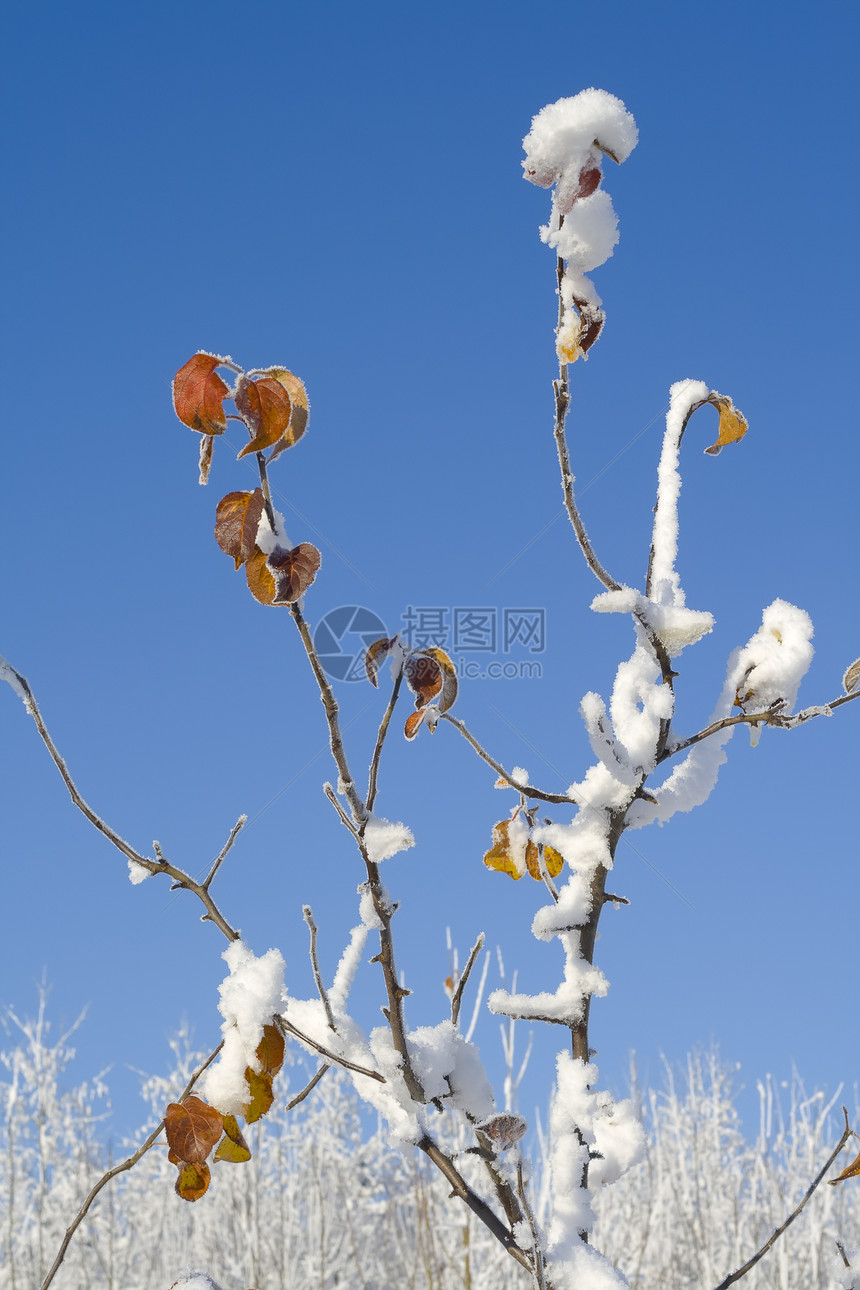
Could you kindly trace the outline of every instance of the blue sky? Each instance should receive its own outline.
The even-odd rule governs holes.
[[[178,864],[204,871],[241,811],[253,821],[218,878],[222,907],[257,951],[281,946],[296,993],[311,991],[301,904],[315,907],[324,968],[331,972],[355,917],[356,859],[319,786],[330,775],[320,705],[287,617],[258,607],[210,536],[217,498],[254,480],[221,443],[208,490],[196,485],[196,439],[171,413],[170,377],[198,347],[232,355],[247,367],[283,363],[305,379],[313,402],[309,435],[272,470],[292,539],[319,545],[324,565],[305,607],[312,623],[340,605],[364,605],[395,632],[407,607],[545,608],[542,678],[466,682],[456,711],[505,765],[521,764],[552,791],[580,778],[590,761],[577,707],[587,689],[606,691],[631,639],[628,623],[588,612],[595,584],[562,518],[552,442],[554,259],[537,237],[549,196],[522,182],[520,141],[542,105],[593,84],[619,95],[639,122],[640,146],[606,181],[620,218],[621,245],[595,277],[609,320],[588,364],[575,365],[571,440],[585,518],[604,563],[623,581],[643,579],[663,409],[673,380],[694,376],[731,395],[751,421],[747,440],[713,460],[703,456],[711,413],[686,442],[680,566],[690,605],[715,612],[718,629],[682,661],[678,726],[690,732],[708,719],[730,650],[756,631],[763,606],[779,595],[811,612],[818,651],[800,698],[826,701],[860,648],[857,578],[857,11],[845,4],[603,4],[599,6],[251,4],[121,4],[19,5],[5,15],[2,353],[7,434],[0,576],[0,652],[27,676],[84,796],[144,852],[155,837]],[[597,955],[612,987],[591,1013],[603,1079],[620,1090],[632,1048],[647,1079],[695,1045],[716,1040],[746,1082],[796,1066],[811,1086],[856,1080],[857,710],[851,704],[830,721],[733,744],[717,790],[704,808],[622,845],[613,885],[633,903],[605,917]],[[163,1069],[167,1034],[188,1017],[202,1047],[215,1042],[221,943],[190,901],[151,881],[132,889],[122,862],[77,814],[20,703],[0,692],[0,846],[6,914],[0,957],[0,999],[26,1012],[44,969],[58,1020],[91,1006],[79,1044],[81,1074],[114,1062],[120,1129],[135,1121],[130,1068]],[[540,890],[485,871],[480,860],[508,800],[451,729],[390,745],[378,810],[412,825],[419,848],[387,864],[414,1024],[443,1016],[447,924],[463,953],[482,929],[526,989],[554,986],[561,955],[527,933]],[[384,700],[363,684],[338,688],[354,759],[367,762]],[[521,1108],[544,1104],[557,1034],[540,1037]],[[365,1019],[375,1016],[379,985],[368,967],[357,994]],[[485,1022],[481,1038],[496,1062],[496,1022]]]

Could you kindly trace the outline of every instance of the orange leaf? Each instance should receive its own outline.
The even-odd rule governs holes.
[[[509,874],[513,879],[518,880],[521,874],[511,855],[509,831],[511,820],[504,820],[495,825],[493,831],[493,846],[484,856],[484,864],[491,869]]]
[[[305,432],[309,417],[309,402],[304,383],[292,373],[282,368],[275,367],[268,370],[267,374],[284,386],[291,398],[292,410],[288,428],[275,446],[268,459],[271,463],[284,451],[296,444]]]
[[[243,1114],[248,1124],[255,1122],[267,1113],[273,1103],[274,1099],[271,1074],[264,1072],[254,1072],[250,1067],[246,1067],[245,1078],[249,1088],[250,1100],[243,1108]]]
[[[416,695],[416,707],[424,707],[441,692],[443,684],[443,673],[441,665],[429,650],[413,653],[406,661],[404,673],[407,683]]]
[[[543,844],[536,844],[529,838],[526,847],[526,863],[529,874],[538,881],[542,881],[540,861],[542,851],[547,873],[551,878],[555,878],[561,871],[564,861],[559,852],[550,846]]]
[[[238,383],[235,398],[236,407],[245,421],[252,435],[251,440],[237,455],[241,458],[251,453],[264,450],[278,442],[289,426],[292,408],[289,393],[280,382],[269,377],[262,377],[256,380],[250,380],[243,376]]]
[[[278,547],[268,556],[267,567],[274,580],[275,594],[271,603],[276,605],[293,603],[299,599],[314,581],[321,564],[321,554],[312,543],[302,543],[290,550]]]
[[[262,1071],[272,1076],[276,1075],[283,1066],[285,1051],[285,1043],[284,1038],[279,1029],[273,1024],[266,1024],[263,1030],[263,1036],[256,1050],[256,1055],[261,1064]]]
[[[223,1119],[219,1112],[196,1096],[191,1094],[182,1104],[172,1103],[168,1106],[164,1116],[168,1147],[186,1164],[203,1163],[221,1136],[223,1129]]]
[[[179,1175],[175,1184],[176,1193],[183,1199],[190,1202],[194,1202],[202,1197],[208,1189],[211,1178],[209,1167],[205,1162],[181,1162]]]
[[[219,1144],[214,1157],[215,1161],[222,1161],[232,1163],[243,1163],[251,1158],[251,1153],[235,1118],[231,1115],[225,1115],[223,1119],[224,1127],[224,1136]]]
[[[236,570],[251,557],[255,549],[257,529],[265,506],[262,490],[258,488],[252,492],[244,491],[231,492],[221,499],[216,509],[215,538],[220,548],[234,559]]]
[[[860,1153],[852,1163],[838,1176],[834,1179],[828,1180],[829,1184],[834,1186],[841,1182],[853,1177],[860,1176]]]
[[[392,638],[381,638],[370,645],[365,653],[365,667],[368,678],[374,687],[378,687],[377,676],[378,669],[384,657],[391,649],[397,640],[396,636]]]
[[[439,647],[431,647],[426,651],[440,666],[442,677],[442,684],[437,704],[439,711],[443,713],[448,711],[456,700],[458,691],[458,681],[455,667],[448,655]]]
[[[728,444],[739,441],[747,433],[748,424],[744,416],[734,406],[730,398],[718,394],[712,391],[705,401],[710,403],[717,409],[719,416],[718,438],[714,444],[704,450],[708,455],[716,455]]]
[[[545,843],[544,848],[544,859],[547,871],[551,878],[557,877],[560,873],[564,865],[564,858],[556,849]]]
[[[249,589],[254,597],[262,604],[271,606],[274,602],[275,590],[275,584],[273,576],[267,564],[267,556],[256,547],[245,563],[246,577]]]
[[[422,708],[417,711],[412,713],[406,720],[404,732],[407,740],[414,739],[426,715],[426,708]]]
[[[200,352],[194,355],[176,374],[172,388],[174,407],[178,418],[189,428],[207,435],[220,435],[226,430],[226,419],[223,408],[223,401],[229,394],[229,388],[215,370],[223,361],[220,357]]]

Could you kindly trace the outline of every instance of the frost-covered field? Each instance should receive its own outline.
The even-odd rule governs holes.
[[[290,1067],[279,1080],[277,1105],[249,1139],[254,1158],[242,1169],[219,1163],[208,1195],[191,1207],[174,1195],[175,1172],[163,1148],[151,1151],[133,1171],[121,1174],[101,1193],[55,1281],[64,1290],[167,1290],[187,1268],[205,1269],[222,1290],[327,1290],[331,1287],[500,1290],[526,1285],[529,1280],[478,1222],[448,1203],[445,1186],[429,1165],[390,1148],[387,1133],[363,1119],[358,1098],[347,1080],[332,1074],[324,1097],[312,1095],[287,1114],[283,1109],[291,1090],[302,1087],[306,1072]],[[595,1241],[641,1290],[690,1287],[709,1289],[757,1249],[799,1200],[842,1130],[841,1101],[856,1115],[856,1096],[807,1096],[798,1080],[788,1089],[766,1081],[760,1088],[761,1124],[754,1140],[741,1130],[731,1072],[714,1054],[690,1058],[684,1070],[667,1071],[661,1090],[633,1090],[648,1136],[646,1159],[598,1196]],[[0,1161],[0,1285],[5,1290],[37,1290],[82,1199],[110,1161],[105,1146],[107,1089],[100,1079],[69,1089],[64,1073],[71,1055],[70,1038],[53,1040],[42,1016],[33,1022],[11,1018],[3,1059]],[[788,1234],[743,1282],[752,1289],[829,1290],[840,1285],[836,1241],[860,1246],[860,1187],[821,1188]],[[137,1139],[142,1140],[193,1068],[195,1058],[179,1040],[174,1073],[147,1081],[143,1090],[153,1112]],[[534,1142],[537,1196],[544,1204],[541,1163],[547,1145],[537,1133]],[[459,1157],[474,1186],[483,1189],[482,1174],[467,1157]],[[124,1159],[127,1144],[114,1144],[113,1157]]]

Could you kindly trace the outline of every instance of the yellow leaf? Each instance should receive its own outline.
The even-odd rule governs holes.
[[[243,1108],[243,1115],[248,1124],[255,1122],[267,1113],[271,1107],[274,1100],[272,1085],[272,1076],[267,1072],[255,1072],[250,1067],[246,1067],[245,1078],[249,1088],[250,1100]]]
[[[235,1118],[226,1114],[223,1118],[224,1128],[224,1136],[221,1140],[215,1153],[214,1159],[231,1163],[243,1163],[251,1158],[251,1153]]]
[[[193,1203],[204,1195],[209,1186],[211,1174],[206,1162],[182,1162],[175,1186],[176,1193],[183,1199]]]
[[[828,1180],[829,1184],[834,1186],[841,1182],[846,1180],[851,1177],[860,1176],[860,1153],[854,1160],[836,1179]]]
[[[747,432],[748,424],[742,413],[735,408],[730,398],[712,392],[706,401],[711,403],[717,410],[719,415],[719,423],[718,436],[716,442],[704,451],[710,455],[716,455],[728,444],[739,441]]]
[[[547,844],[544,847],[544,858],[548,874],[552,878],[557,877],[563,868],[564,860],[561,854],[554,848]]]
[[[521,876],[520,870],[511,856],[509,831],[511,820],[504,820],[495,825],[493,831],[493,845],[484,856],[484,864],[491,869],[509,874],[513,879],[518,880]]]
[[[585,353],[580,343],[582,327],[578,321],[574,324],[565,326],[558,331],[556,343],[556,351],[559,359],[568,363],[572,363]]]

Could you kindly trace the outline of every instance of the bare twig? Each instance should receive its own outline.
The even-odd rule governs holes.
[[[331,1065],[326,1062],[321,1065],[301,1092],[292,1099],[286,1105],[285,1110],[290,1111],[305,1099],[320,1081],[327,1071],[331,1069]]]
[[[329,1026],[332,1031],[337,1031],[328,995],[323,982],[319,966],[317,951],[317,934],[318,930],[313,917],[312,908],[306,904],[303,908],[303,917],[309,929],[310,939],[310,946],[309,950],[314,978],[317,989],[324,1006]]]
[[[451,1009],[451,1017],[454,1027],[458,1026],[459,1017],[462,1001],[462,996],[472,970],[485,941],[485,934],[481,932],[470,952],[466,965],[456,984],[452,998]]]
[[[799,1203],[756,1254],[741,1267],[729,1275],[715,1288],[716,1290],[723,1290],[738,1281],[759,1262],[802,1211],[848,1141],[854,1134],[849,1124],[847,1109],[842,1107],[845,1121],[845,1128],[837,1145],[818,1174],[810,1185]]]
[[[517,1186],[517,1192],[531,1232],[532,1240],[533,1273],[535,1281],[536,1290],[545,1290],[544,1261],[542,1252],[539,1232],[535,1215],[527,1197],[523,1171],[521,1154],[518,1150],[516,1164]]]
[[[323,790],[327,798],[333,806],[345,828],[349,831],[354,840],[358,841],[360,837],[358,830],[343,809],[338,800],[334,789],[330,783],[326,782],[323,786]]]
[[[164,1119],[159,1124],[136,1151],[124,1161],[108,1170],[91,1189],[66,1232],[53,1264],[41,1286],[41,1290],[47,1290],[64,1260],[71,1241],[93,1202],[102,1189],[116,1176],[133,1168],[158,1140],[164,1128]],[[194,1073],[177,1100],[181,1102],[188,1096],[200,1077],[218,1054],[223,1046],[223,1040]]]
[[[391,719],[399,694],[403,677],[402,669],[395,679],[391,695],[379,729],[370,767],[367,798],[367,808],[368,812],[372,811],[377,792],[377,787],[379,764],[383,747]]]
[[[203,890],[208,890],[209,887],[225,857],[229,852],[242,829],[247,822],[247,815],[243,814],[239,818],[237,822],[233,827],[227,840],[222,850],[214,861],[209,873],[202,884]]]
[[[440,713],[438,717],[454,726],[487,764],[507,783],[526,797],[555,804],[582,805],[576,798],[568,794],[554,794],[545,792],[532,786],[520,784],[486,751],[461,720],[453,717],[448,713]]]
[[[848,695],[843,695],[823,705],[817,705],[804,709],[794,715],[784,715],[777,711],[769,709],[753,713],[745,713],[720,719],[696,734],[665,750],[657,760],[661,762],[701,742],[722,730],[741,724],[765,724],[780,729],[790,730],[820,716],[828,715],[834,710],[860,697],[860,689]]]
[[[386,1078],[380,1073],[371,1069],[360,1066],[332,1052],[293,1025],[286,1017],[281,1015],[276,1018],[276,1024],[299,1041],[312,1049],[325,1058],[329,1065],[336,1065],[352,1071],[381,1083],[387,1083]]]
[[[239,938],[239,932],[232,928],[211,897],[206,883],[199,883],[187,873],[166,860],[158,847],[154,847],[157,859],[153,860],[139,853],[94,811],[83,798],[69,772],[65,762],[57,749],[45,724],[30,686],[26,679],[9,664],[3,664],[15,678],[24,696],[27,709],[33,718],[39,733],[65,783],[73,802],[94,827],[106,837],[129,861],[142,867],[152,874],[163,873],[173,879],[173,887],[188,890],[199,898],[206,910],[202,920],[213,922],[230,942]]]

